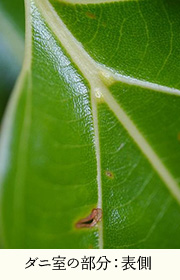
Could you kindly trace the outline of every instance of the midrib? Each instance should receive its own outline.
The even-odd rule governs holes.
[[[98,203],[97,207],[102,209],[102,192],[101,179],[100,156],[99,133],[98,125],[97,110],[97,103],[95,95],[96,90],[99,89],[100,84],[99,83],[99,78],[98,78],[100,70],[96,67],[96,64],[91,58],[83,49],[72,35],[58,16],[47,0],[40,1],[36,1],[36,5],[40,8],[41,13],[47,21],[52,30],[68,53],[72,59],[79,68],[82,73],[90,83],[91,91],[91,100],[93,120],[94,128],[96,156],[97,164],[97,173],[98,195]],[[102,220],[99,226],[99,247],[103,249],[103,231]],[[93,81],[91,80],[94,76]]]
[[[115,74],[109,70],[94,61],[83,48],[81,44],[77,41],[59,17],[51,5],[47,0],[36,0],[36,5],[40,8],[41,13],[48,23],[48,24],[74,62],[88,81],[90,85],[91,91],[92,110],[95,132],[95,142],[97,162],[97,169],[98,177],[97,175],[98,189],[98,207],[102,208],[102,194],[101,177],[100,154],[99,131],[97,117],[97,107],[98,97],[102,98],[106,103],[117,118],[124,127],[151,164],[157,173],[165,184],[167,188],[180,205],[180,190],[178,185],[173,177],[155,152],[130,118],[117,102],[103,82],[102,75],[107,81],[107,83],[113,79],[117,80],[138,86],[171,94],[180,94],[179,90],[170,88],[155,84],[146,82]],[[103,248],[103,230],[101,225],[99,230],[100,240],[100,248]],[[95,96],[98,91],[98,96]]]

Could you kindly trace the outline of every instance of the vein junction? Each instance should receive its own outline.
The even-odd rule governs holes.
[[[97,102],[102,100],[107,103],[107,104],[120,122],[128,132],[142,152],[144,154],[155,170],[164,182],[167,188],[180,205],[180,190],[176,181],[163,163],[133,122],[117,102],[111,94],[106,85],[110,84],[117,81],[157,91],[163,92],[169,94],[180,95],[180,91],[179,90],[135,79],[117,74],[94,61],[83,48],[82,46],[73,36],[59,17],[53,8],[47,0],[39,1],[35,0],[43,16],[47,21],[52,30],[80,70],[90,84],[91,90],[92,114],[93,114],[95,137],[95,142],[97,162],[97,170],[98,178],[97,176],[98,188],[98,207],[102,209],[102,199],[101,172],[100,153],[99,134],[97,112]],[[103,248],[103,235],[102,224],[99,229],[100,241],[100,248]],[[74,3],[77,1],[70,1]],[[102,0],[99,0],[98,3]]]

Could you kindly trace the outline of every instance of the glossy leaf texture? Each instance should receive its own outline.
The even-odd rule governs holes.
[[[180,5],[179,0],[108,1],[96,0],[81,1],[39,0],[26,0],[26,53],[23,69],[11,99],[5,119],[1,137],[0,170],[1,179],[0,200],[0,230],[1,242],[5,248],[180,248],[180,116],[179,112],[180,104]],[[93,218],[92,209],[102,208],[102,220],[94,219],[86,223],[84,227],[77,227],[77,222],[89,216]]]
[[[20,71],[23,60],[24,46],[24,4],[23,0],[14,0],[13,2],[4,0],[1,0],[0,3],[0,122],[4,111],[6,104],[15,82],[18,75]]]

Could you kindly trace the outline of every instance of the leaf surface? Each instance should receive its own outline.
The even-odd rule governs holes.
[[[27,17],[26,42],[26,54],[23,69],[10,103],[6,116],[1,143],[1,162],[0,166],[1,184],[1,239],[5,248],[180,248],[180,191],[179,187],[180,161],[180,86],[179,82],[180,66],[180,33],[179,0],[151,1],[90,1],[70,1],[46,0],[40,1],[26,0]],[[102,220],[97,222],[93,227],[77,228],[77,222],[89,216],[96,207],[102,209]]]

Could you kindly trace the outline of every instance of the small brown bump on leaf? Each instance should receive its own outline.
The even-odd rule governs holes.
[[[178,132],[178,136],[177,137],[179,142],[180,140],[180,132]]]
[[[110,171],[106,170],[106,172],[105,173],[108,178],[113,179],[114,179],[114,174]]]
[[[91,19],[96,19],[96,15],[94,15],[94,14],[90,12],[86,12],[86,16]]]
[[[101,220],[102,216],[102,209],[98,208],[94,208],[91,212],[91,214],[85,218],[84,218],[80,220],[76,223],[76,228],[89,228],[93,227]]]

